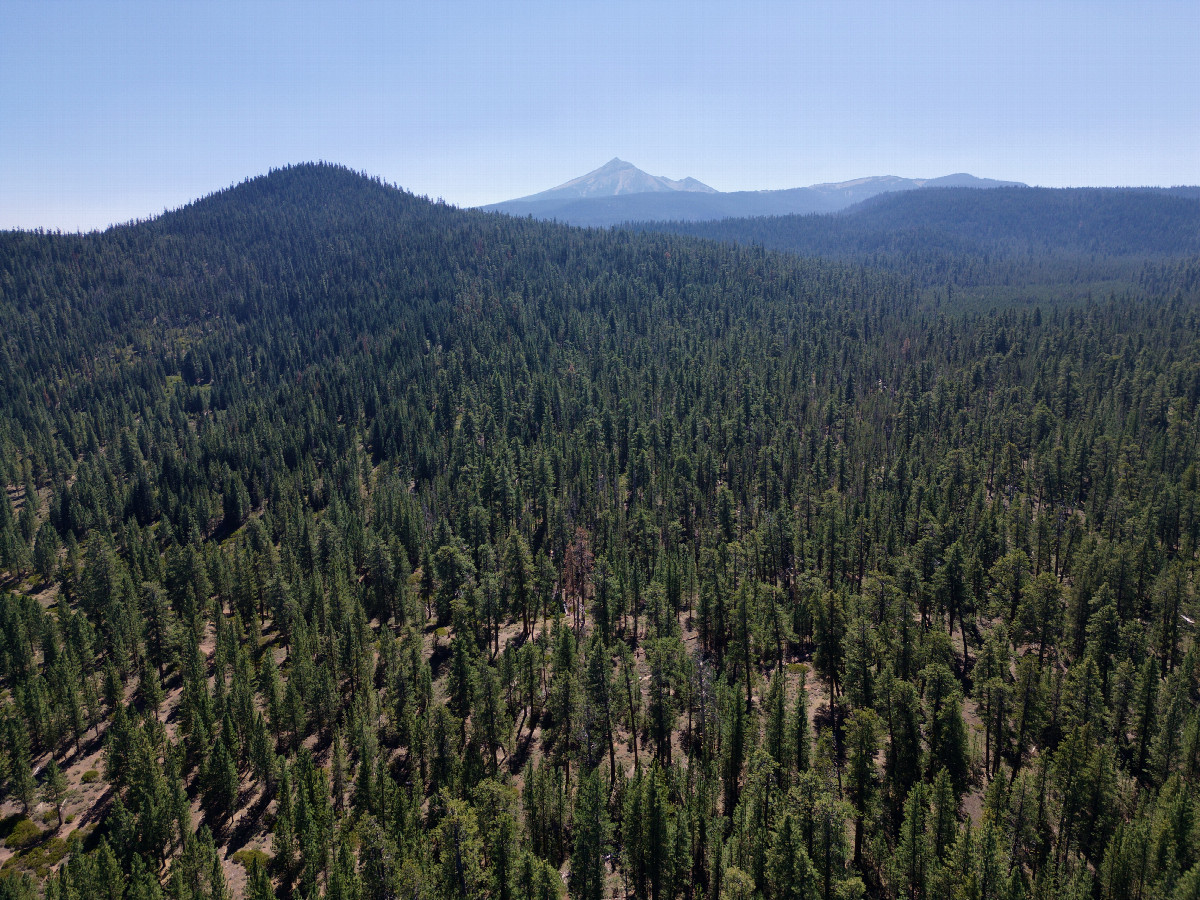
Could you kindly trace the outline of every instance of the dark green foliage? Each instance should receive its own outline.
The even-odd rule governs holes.
[[[605,864],[609,835],[609,826],[606,800],[603,785],[595,769],[581,776],[578,783],[573,820],[573,848],[571,858],[570,888],[573,896],[585,900],[601,900],[605,895],[604,888],[606,868]]]
[[[105,801],[14,851],[12,869],[36,873],[48,896],[215,898],[229,892],[227,850],[271,852],[247,870],[246,896],[561,898],[576,897],[741,898],[1193,896],[1197,885],[1200,661],[1194,642],[1200,538],[1200,270],[1193,258],[1048,256],[1007,246],[988,259],[933,245],[879,258],[883,271],[653,235],[581,231],[448,209],[332,166],[279,170],[156,220],[92,235],[0,234],[0,463],[9,488],[0,499],[0,770],[10,807],[49,821],[96,797],[63,793],[91,753],[104,748]],[[0,890],[29,894],[19,878],[0,878]]]
[[[786,813],[774,833],[768,859],[768,883],[770,900],[808,900],[816,896],[816,877],[809,859],[801,843],[791,815]]]
[[[1195,256],[1200,250],[1200,204],[1193,193],[1138,189],[1059,189],[1005,187],[993,189],[947,188],[881,194],[836,215],[791,215],[725,219],[713,222],[651,222],[638,227],[650,230],[696,236],[827,258],[845,259],[915,275],[923,281],[962,288],[966,292],[983,285],[995,293],[1018,283],[1054,284],[1060,291],[1091,277],[1098,280],[1124,276],[1144,259]],[[1003,353],[1007,343],[1002,338],[994,346]]]

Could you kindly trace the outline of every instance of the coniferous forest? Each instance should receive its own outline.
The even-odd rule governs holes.
[[[0,239],[0,773],[0,899],[485,898],[492,900],[826,900],[874,897],[910,900],[1191,900],[1200,896],[1200,649],[1195,645],[1200,539],[1200,260],[1173,219],[1171,253],[1138,242],[1053,254],[1033,241],[1003,256],[942,243],[923,254],[917,230],[887,259],[821,259],[679,235],[577,228],[450,208],[332,165],[280,169],[160,217],[87,235],[4,231]]]

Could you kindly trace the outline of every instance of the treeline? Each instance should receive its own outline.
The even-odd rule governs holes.
[[[1185,264],[1193,270],[1184,281],[1195,284],[1194,258],[1200,253],[1200,204],[1195,189],[1052,189],[1016,187],[991,189],[943,188],[881,194],[838,214],[766,216],[703,222],[647,222],[634,226],[637,230],[682,234],[867,265],[916,279],[924,288],[965,289],[974,301],[1004,304],[1015,300],[1102,297],[1128,283],[1157,278],[1160,267]]]
[[[1195,261],[1157,263],[1092,302],[969,307],[931,300],[918,272],[887,273],[674,237],[584,231],[449,209],[330,165],[276,171],[156,220],[89,236],[0,235],[0,478],[9,488],[0,508],[0,763],[10,852],[0,897],[225,897],[750,898],[1192,898],[1199,892],[1200,656],[1193,645],[1200,510],[1200,289]],[[103,793],[83,789],[98,751]]]

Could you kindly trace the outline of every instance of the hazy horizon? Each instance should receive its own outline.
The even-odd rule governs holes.
[[[780,189],[884,175],[928,179],[960,172],[1047,187],[1168,186],[1200,183],[1200,64],[1191,45],[1200,28],[1200,6],[1160,1],[1128,11],[1121,4],[1021,3],[992,7],[948,3],[823,5],[802,9],[780,4],[610,4],[594,8],[534,3],[512,10],[471,3],[449,12],[361,2],[345,6],[216,3],[188,9],[125,1],[102,6],[13,2],[0,42],[0,227],[88,230],[155,215],[274,168],[318,159],[336,162],[459,206],[476,206],[538,193],[621,157],[651,175],[695,179],[723,192]]]

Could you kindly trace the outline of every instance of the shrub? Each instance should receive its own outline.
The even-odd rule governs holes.
[[[247,848],[235,852],[232,856],[233,860],[249,870],[256,860],[264,870],[268,867],[269,858],[267,854],[261,850],[256,848]]]
[[[30,818],[22,818],[15,825],[5,840],[5,844],[11,849],[18,851],[22,850],[36,843],[43,837],[43,833]]]
[[[18,865],[35,875],[39,879],[45,880],[49,873],[66,855],[68,847],[67,842],[61,838],[56,837],[30,849],[16,859]]]

